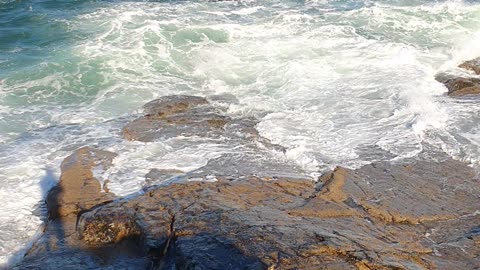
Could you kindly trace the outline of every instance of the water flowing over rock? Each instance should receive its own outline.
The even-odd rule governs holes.
[[[220,114],[213,106],[209,106],[207,100],[201,97],[189,96],[166,96],[148,103],[144,107],[145,116],[139,118],[131,122],[124,127],[123,132],[126,139],[146,142],[168,137],[173,137],[181,135],[192,136],[198,136],[217,135],[221,133],[225,125],[230,122],[230,118]]]
[[[99,166],[105,169],[109,167],[116,154],[110,152],[87,147],[82,147],[64,160],[61,167],[62,173],[59,184],[49,192],[46,200],[49,216],[42,236],[33,245],[26,255],[24,261],[11,269],[127,269],[132,265],[139,267],[143,265],[145,270],[148,261],[139,257],[140,253],[125,241],[119,245],[109,246],[105,245],[101,246],[88,245],[86,241],[79,238],[77,230],[78,226],[78,218],[81,214],[114,200],[115,196],[107,191],[108,189],[105,182],[102,188],[100,183],[93,175],[93,170]],[[108,228],[118,234],[129,234],[134,233],[126,228]],[[116,216],[110,216],[112,220]]]
[[[301,170],[290,165],[266,160],[252,162],[249,156],[225,155],[210,161],[205,167],[189,172],[153,169],[146,176],[146,185],[142,193],[124,198],[117,198],[94,178],[92,170],[98,166],[108,168],[115,157],[114,153],[86,147],[77,150],[63,162],[61,182],[48,194],[47,203],[51,216],[43,236],[38,240],[22,262],[12,269],[302,269],[477,269],[480,265],[480,180],[471,167],[426,144],[424,151],[415,157],[388,162],[378,162],[355,169],[339,167],[315,180],[303,175]],[[222,114],[201,97],[169,96],[145,105],[146,116],[127,124],[125,136],[129,139],[147,140],[160,138],[178,130],[190,130],[198,125],[197,134],[216,136],[217,132],[245,142],[262,140],[254,128],[254,119],[237,119]],[[197,123],[213,118],[227,121],[215,127],[205,127]],[[155,185],[157,178],[176,178],[168,185]],[[246,148],[256,146],[258,156],[266,150],[253,143]],[[228,135],[237,133],[253,135],[249,136]]]

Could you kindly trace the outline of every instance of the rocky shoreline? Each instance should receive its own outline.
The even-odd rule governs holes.
[[[431,149],[414,158],[393,163],[374,163],[353,171],[340,167],[320,178],[317,184],[310,179],[266,178],[253,176],[231,179],[221,177],[215,182],[182,182],[150,189],[134,198],[116,199],[110,193],[102,192],[97,180],[91,176],[92,164],[108,163],[113,154],[90,148],[81,148],[65,160],[61,180],[58,187],[50,193],[47,201],[51,217],[44,234],[34,245],[23,261],[12,269],[298,269],[477,269],[480,264],[480,216],[479,207],[480,181],[474,171],[463,163],[450,159],[447,155]]]
[[[448,90],[447,94],[450,96],[455,97],[470,95],[476,95],[480,94],[480,77],[477,75],[480,75],[480,58],[475,58],[477,59],[470,60],[463,63],[458,66],[459,72],[455,73],[447,72],[443,72],[436,75],[435,79],[440,82],[444,84]]]
[[[388,162],[376,162],[354,170],[340,167],[313,180],[294,165],[278,163],[267,159],[263,163],[253,162],[249,158],[274,150],[282,152],[283,148],[261,137],[255,128],[257,121],[253,118],[235,118],[224,114],[222,110],[212,105],[213,100],[228,100],[233,103],[235,98],[227,95],[208,99],[192,96],[167,96],[145,104],[145,115],[128,123],[123,130],[124,139],[146,142],[182,135],[215,138],[220,136],[241,144],[245,150],[241,157],[225,155],[192,172],[153,169],[147,174],[144,191],[133,197],[119,198],[108,191],[108,180],[102,183],[93,175],[96,167],[109,168],[116,153],[90,147],[81,147],[63,161],[60,182],[49,193],[46,200],[49,216],[43,235],[35,242],[22,261],[11,269],[362,269],[480,269],[480,178],[472,168],[429,145],[416,157]],[[436,79],[444,83],[452,96],[480,93],[480,79],[439,74]],[[467,62],[459,67],[480,73],[479,59]]]

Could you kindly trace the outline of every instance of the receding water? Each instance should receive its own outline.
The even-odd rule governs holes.
[[[108,1],[0,0],[0,199],[0,264],[15,261],[37,233],[42,221],[33,211],[58,178],[60,161],[77,147],[89,145],[119,153],[112,168],[101,174],[110,179],[112,191],[121,196],[140,190],[146,173],[153,167],[188,171],[203,166],[210,159],[236,150],[225,141],[183,140],[179,138],[149,143],[126,142],[121,137],[120,131],[124,123],[140,112],[141,105],[157,97],[172,94],[202,95],[233,94],[241,103],[228,106],[228,114],[255,116],[261,120],[257,127],[263,136],[288,149],[281,158],[297,163],[314,177],[337,164],[354,168],[372,161],[412,156],[421,151],[423,141],[437,145],[456,158],[480,166],[480,100],[472,98],[454,99],[445,96],[446,89],[433,78],[437,72],[454,67],[464,60],[480,56],[480,4],[475,1],[366,0],[308,1],[234,1],[228,2],[180,1],[140,2]]]

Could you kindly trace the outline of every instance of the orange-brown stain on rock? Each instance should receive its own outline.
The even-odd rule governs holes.
[[[325,182],[320,193],[320,197],[326,200],[330,200],[336,202],[342,202],[346,200],[347,196],[343,190],[345,183],[347,172],[344,168],[338,167],[335,170],[324,178]]]

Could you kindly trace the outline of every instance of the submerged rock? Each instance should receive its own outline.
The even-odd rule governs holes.
[[[207,100],[203,98],[194,96],[166,96],[148,103],[144,107],[144,111],[145,115],[127,124],[123,130],[124,137],[129,140],[135,140],[145,142],[153,141],[162,138],[166,138],[180,136],[217,136],[223,132],[223,128],[230,120],[230,118],[219,113],[214,107],[209,105]]]
[[[473,169],[463,163],[453,160],[443,153],[431,149],[414,158],[392,162],[373,163],[354,170],[339,167],[323,176],[316,183],[309,179],[282,177],[261,177],[249,175],[231,177],[217,176],[215,182],[187,181],[150,189],[134,198],[116,200],[79,214],[76,232],[78,253],[72,253],[72,245],[54,251],[44,250],[42,255],[30,255],[15,269],[29,269],[23,266],[37,264],[38,269],[52,269],[52,265],[65,265],[64,261],[72,262],[71,269],[113,269],[117,267],[127,269],[477,269],[480,264],[479,230],[480,218],[480,182]]]
[[[446,86],[448,90],[447,94],[450,96],[458,96],[473,95],[480,94],[480,78],[474,77],[469,74],[457,75],[450,74],[446,73],[438,73],[435,78],[438,81],[442,83]],[[458,67],[460,68],[472,71],[478,75],[480,75],[480,57],[463,63]]]
[[[138,118],[128,123],[123,129],[123,135],[125,139],[146,142],[181,136],[188,137],[201,137],[209,139],[217,139],[220,137],[226,138],[231,141],[241,141],[242,144],[254,142],[258,142],[266,147],[281,151],[286,151],[281,146],[272,144],[268,139],[261,137],[255,127],[259,121],[253,117],[236,117],[225,115],[223,105],[228,104],[234,104],[238,102],[233,95],[217,95],[211,96],[207,99],[196,96],[174,95],[172,96],[165,96],[150,102],[144,105],[144,116]]]
[[[267,139],[261,136],[256,128],[259,121],[253,117],[225,115],[226,108],[224,106],[228,104],[235,104],[239,101],[232,95],[223,94],[210,96],[206,99],[202,97],[192,96],[165,96],[144,105],[145,115],[132,121],[123,128],[125,139],[147,142],[171,138],[182,138],[184,144],[186,140],[194,146],[200,141],[221,144],[228,150],[217,157],[209,160],[207,165],[191,172],[182,172],[153,168],[147,173],[144,188],[147,189],[151,186],[170,183],[178,180],[195,179],[201,179],[205,176],[210,175],[210,181],[214,180],[214,175],[226,176],[228,178],[235,178],[247,175],[255,175],[268,177],[287,176],[302,177],[307,178],[304,171],[291,161],[287,161],[283,158],[278,158],[278,153],[285,153],[283,146],[273,144]]]

